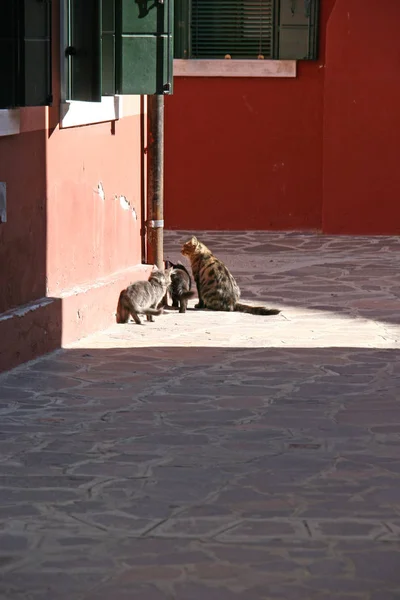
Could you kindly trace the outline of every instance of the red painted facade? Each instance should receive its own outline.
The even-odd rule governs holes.
[[[117,121],[64,129],[59,128],[59,1],[53,1],[53,108],[21,108],[21,134],[0,137],[0,181],[7,183],[7,222],[0,225],[0,371],[58,347],[62,344],[112,324],[119,292],[123,286],[138,278],[147,278],[147,271],[142,265],[141,237],[143,180],[142,118],[140,113]],[[100,182],[104,191],[104,198],[97,192]],[[119,199],[123,195],[129,204]]]
[[[400,21],[400,4],[395,0],[381,0],[378,4],[372,0],[337,0],[327,25],[326,68],[325,76],[323,150],[324,161],[323,176],[323,230],[330,233],[382,234],[400,234],[400,180],[399,157],[400,123],[400,38],[398,34],[398,25]]]
[[[400,19],[400,4],[395,0],[321,0],[320,39],[320,59],[309,63],[299,61],[296,79],[175,77],[175,96],[167,99],[166,154],[166,227],[173,229],[270,229],[274,230],[315,229],[333,233],[400,233],[400,210],[399,206],[400,170],[397,166],[397,144],[400,122],[400,86],[399,69],[400,39],[396,32]]]

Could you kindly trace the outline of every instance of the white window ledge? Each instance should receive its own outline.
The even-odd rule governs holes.
[[[119,118],[119,103],[117,97],[103,97],[101,102],[84,102],[78,101],[62,102],[60,108],[60,128],[65,128],[92,124],[115,120]]]
[[[0,136],[7,136],[12,135],[19,134],[20,130],[20,109],[6,109],[4,110],[0,110]]]
[[[174,59],[174,76],[209,77],[296,77],[296,60],[247,60],[217,59],[207,60],[203,59],[199,60],[195,59]]]
[[[60,128],[65,128],[88,125],[117,120],[127,116],[134,116],[140,114],[140,96],[111,96],[102,98],[101,102],[82,102],[80,101],[62,102],[60,108]]]

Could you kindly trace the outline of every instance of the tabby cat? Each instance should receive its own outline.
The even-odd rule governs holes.
[[[154,321],[153,315],[160,315],[164,310],[157,307],[164,296],[168,287],[171,283],[171,273],[172,269],[167,269],[163,272],[154,266],[148,281],[139,281],[132,284],[125,289],[121,291],[119,298],[116,317],[117,323],[127,323],[130,314],[134,320],[138,325],[142,324],[138,314],[145,314],[148,321]]]
[[[224,263],[213,255],[211,251],[194,236],[183,245],[181,253],[190,259],[194,279],[197,286],[199,301],[195,308],[205,308],[217,311],[234,311],[254,314],[259,315],[275,315],[280,313],[280,310],[263,307],[259,307],[251,306],[239,303],[240,295],[240,290],[234,278]]]
[[[172,268],[171,275],[171,283],[168,289],[172,299],[172,307],[179,307],[179,313],[185,313],[187,308],[188,299],[195,295],[193,291],[191,291],[192,281],[188,271],[184,265],[180,263],[174,264],[170,261],[166,260],[165,264],[166,268]]]

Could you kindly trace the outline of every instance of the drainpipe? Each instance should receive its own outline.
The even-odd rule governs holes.
[[[156,264],[159,269],[164,269],[163,254],[164,202],[164,95],[147,95],[147,219],[146,223],[147,227],[147,264]]]

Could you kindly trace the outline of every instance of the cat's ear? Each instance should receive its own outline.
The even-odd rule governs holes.
[[[194,236],[193,235],[190,241],[193,245],[197,245],[198,241],[196,237]]]
[[[166,270],[172,268],[174,266],[172,262],[171,261],[167,259],[164,264],[165,264],[165,268]]]
[[[152,273],[158,272],[159,270],[157,266],[157,265],[154,264],[152,268]]]

